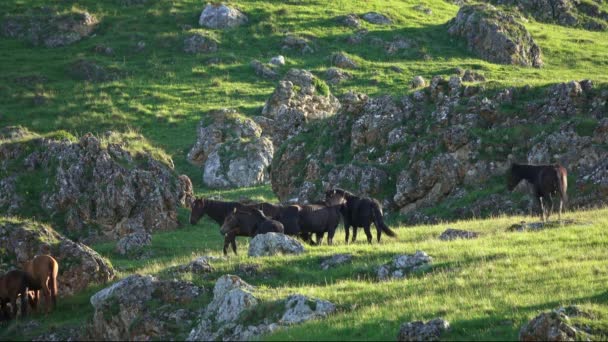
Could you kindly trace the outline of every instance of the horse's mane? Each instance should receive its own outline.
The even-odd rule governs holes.
[[[341,188],[335,188],[331,191],[336,191],[334,192],[339,193],[345,196],[351,197],[355,197],[356,196],[352,193],[348,191]]]

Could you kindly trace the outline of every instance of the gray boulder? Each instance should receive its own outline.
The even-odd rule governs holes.
[[[425,323],[421,321],[408,322],[401,325],[397,338],[397,341],[439,341],[442,334],[450,328],[449,322],[441,318],[436,318]]]
[[[351,69],[356,69],[358,66],[356,62],[355,62],[351,59],[345,54],[340,52],[341,53],[336,53],[331,56],[331,63],[336,66],[340,68]]]
[[[577,306],[564,307],[548,312],[541,313],[526,324],[520,329],[519,336],[520,341],[587,341],[596,340],[590,334],[571,322],[570,317],[574,317],[581,316],[589,319],[591,316],[583,312]]]
[[[279,321],[280,324],[290,325],[293,324],[298,324],[313,319],[324,318],[336,311],[336,306],[332,303],[324,300],[314,299],[301,295],[290,295],[285,301],[285,312]]]
[[[300,254],[304,252],[304,246],[297,240],[284,234],[276,233],[267,233],[265,234],[259,234],[250,241],[248,255],[252,257],[271,256],[281,254]]]
[[[309,54],[314,52],[314,49],[310,46],[310,42],[308,39],[301,37],[289,34],[283,39],[283,43],[282,50],[287,50],[285,51],[294,50],[299,52],[302,54]]]
[[[458,239],[472,239],[477,238],[479,234],[475,232],[473,232],[462,230],[450,228],[449,228],[443,232],[439,237],[440,240],[448,241]]]
[[[416,251],[416,253],[412,255],[398,255],[394,257],[392,261],[377,268],[376,272],[379,280],[386,280],[392,278],[404,278],[407,273],[414,272],[420,270],[429,269],[432,259],[428,254],[423,251]]]
[[[386,16],[380,13],[374,12],[367,12],[361,16],[364,20],[370,23],[380,25],[387,25],[392,23],[392,20]]]
[[[511,64],[525,66],[541,67],[543,63],[540,49],[524,26],[516,21],[515,17],[500,11],[491,5],[484,4],[480,5],[466,5],[461,8],[455,18],[449,24],[449,34],[465,38],[470,49],[487,61],[503,64]]]
[[[335,254],[323,260],[321,264],[321,269],[324,270],[345,264],[351,262],[353,257],[352,254]]]
[[[199,25],[209,28],[218,29],[233,28],[245,24],[248,20],[247,16],[238,10],[227,6],[223,4],[208,4],[202,12],[199,18]]]
[[[147,232],[143,231],[138,231],[125,236],[118,241],[116,246],[116,250],[119,254],[124,255],[132,254],[136,252],[141,252],[143,248],[151,245],[152,241],[151,235]]]

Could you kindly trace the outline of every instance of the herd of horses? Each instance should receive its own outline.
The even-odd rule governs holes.
[[[350,228],[352,228],[352,244],[356,241],[358,227],[364,229],[368,243],[372,243],[371,224],[376,227],[378,243],[383,233],[396,238],[396,233],[384,223],[382,207],[376,199],[357,196],[345,190],[337,188],[326,191],[324,201],[310,204],[277,205],[268,203],[248,204],[220,201],[202,198],[197,198],[191,202],[190,224],[196,224],[205,214],[217,222],[224,237],[223,251],[226,256],[230,245],[235,254],[237,253],[236,236],[253,237],[257,235],[272,232],[296,236],[313,245],[320,245],[326,232],[328,236],[327,242],[331,246],[337,228],[342,218],[344,223],[346,243],[349,243]],[[0,321],[7,320],[17,316],[17,299],[21,300],[21,317],[26,316],[28,306],[37,311],[41,290],[45,300],[46,313],[56,306],[58,263],[51,255],[36,255],[31,261],[25,263],[22,268],[9,271],[0,277]],[[533,186],[535,196],[539,203],[541,220],[545,222],[553,210],[555,197],[559,197],[559,220],[567,197],[567,170],[560,165],[534,165],[512,164],[507,176],[507,188],[511,191],[524,179]],[[12,313],[6,307],[10,302]]]
[[[344,189],[336,188],[325,192],[325,200],[311,204],[278,205],[267,203],[246,204],[232,201],[221,201],[203,198],[195,198],[191,204],[190,224],[196,224],[205,214],[220,225],[220,231],[224,236],[223,254],[227,256],[229,246],[237,255],[236,236],[254,237],[259,234],[274,232],[299,237],[312,245],[320,245],[326,232],[328,236],[327,243],[332,245],[335,232],[342,218],[344,223],[345,241],[349,244],[350,228],[352,228],[352,244],[357,240],[357,228],[364,228],[368,243],[372,243],[371,225],[375,224],[379,243],[383,232],[392,238],[397,236],[384,222],[382,208],[378,200],[367,197],[360,197]],[[558,216],[560,221],[567,198],[567,170],[559,164],[551,165],[529,165],[513,163],[507,174],[507,187],[510,192],[524,179],[532,186],[534,195],[540,207],[540,219],[545,222],[554,210],[554,199],[559,198]],[[316,241],[311,238],[314,234]]]

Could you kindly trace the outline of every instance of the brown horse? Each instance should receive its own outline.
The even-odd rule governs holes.
[[[197,223],[205,214],[207,215],[221,226],[228,215],[232,213],[234,209],[243,207],[242,203],[234,202],[229,202],[213,200],[202,198],[196,198],[191,204],[191,208],[190,223],[193,225]],[[231,245],[234,253],[236,254],[237,247],[236,244],[236,236],[249,236],[249,233],[245,234],[231,235],[224,235],[224,255],[227,255],[227,246]]]
[[[343,189],[335,188],[326,192],[326,202],[329,204],[336,203],[340,201],[345,201],[346,205],[342,209],[342,214],[344,218],[345,238],[347,244],[349,237],[349,229],[352,225],[353,229],[352,242],[356,242],[357,230],[358,227],[363,227],[365,233],[367,237],[368,243],[372,243],[372,237],[370,229],[372,222],[376,226],[377,234],[377,241],[380,242],[382,231],[391,237],[396,237],[396,233],[393,231],[384,223],[383,218],[382,208],[379,202],[375,199],[363,197],[359,197]]]
[[[12,316],[17,317],[17,298],[21,296],[21,316],[25,318],[27,311],[27,307],[26,298],[28,298],[28,291],[34,287],[35,280],[26,272],[19,270],[12,270],[1,276],[0,277],[0,312],[10,320],[11,316],[6,307],[6,304],[10,302],[12,310]],[[30,304],[33,304],[30,296]]]
[[[528,165],[513,163],[508,174],[508,182],[507,187],[511,192],[523,178],[533,185],[535,196],[538,200],[541,212],[540,215],[543,222],[547,220],[553,209],[554,204],[553,199],[553,195],[559,195],[560,199],[558,217],[560,221],[563,208],[567,201],[567,172],[565,168],[559,164],[551,165]],[[545,201],[550,201],[550,208],[545,208]]]
[[[34,307],[37,307],[39,303],[40,292],[41,290],[45,300],[46,313],[50,312],[51,303],[54,310],[56,306],[57,285],[58,263],[51,255],[37,255],[30,261],[24,263],[24,270],[33,277],[34,282],[30,290],[34,292]]]
[[[259,209],[247,207],[244,207],[239,209],[235,208],[232,214],[228,215],[220,229],[221,233],[228,236],[233,239],[238,235],[244,235],[248,233],[250,236],[254,237],[259,234],[263,234],[271,232],[284,233],[284,227],[280,222],[270,219]],[[227,243],[224,244],[224,251],[226,254]]]
[[[318,204],[300,205],[301,208],[299,212],[299,223],[301,231],[301,236],[307,241],[312,244],[312,239],[309,237],[314,233],[316,236],[316,245],[321,245],[323,239],[324,233],[328,232],[328,244],[333,245],[333,239],[336,229],[339,224],[341,216],[341,212],[345,204],[345,200],[339,200],[332,205]]]

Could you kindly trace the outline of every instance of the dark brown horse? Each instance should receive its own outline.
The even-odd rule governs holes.
[[[522,179],[524,179],[533,185],[535,196],[538,200],[541,212],[540,215],[543,222],[547,220],[553,209],[554,204],[553,199],[553,195],[558,195],[560,199],[558,217],[560,221],[563,208],[567,201],[567,170],[562,166],[558,164],[552,165],[526,165],[513,163],[508,173],[508,188],[510,192],[517,186]],[[546,209],[545,202],[550,202],[550,207]]]
[[[221,234],[228,234],[237,231],[244,233],[249,232],[250,236],[254,237],[259,234],[263,234],[271,232],[284,233],[284,227],[280,222],[269,218],[259,209],[248,207],[244,207],[239,209],[234,209],[233,213],[227,216],[220,230]]]
[[[190,223],[194,225],[206,214],[207,215],[221,226],[228,215],[232,213],[234,209],[243,207],[242,203],[234,202],[228,202],[213,200],[202,198],[196,198],[191,204],[191,208]],[[249,236],[249,231],[245,234],[241,235],[232,235],[230,234],[224,235],[224,246],[223,251],[224,255],[227,255],[227,249],[228,245],[232,245],[232,249],[235,254],[237,249],[235,236]]]
[[[396,233],[393,231],[384,223],[383,218],[382,208],[379,202],[375,199],[359,197],[343,189],[336,188],[336,189],[326,191],[326,202],[330,204],[345,200],[345,205],[342,209],[342,214],[344,218],[345,238],[347,244],[349,237],[349,229],[352,225],[353,229],[352,242],[356,242],[357,230],[358,227],[363,227],[365,233],[367,237],[368,243],[372,243],[372,237],[370,229],[372,222],[376,226],[377,232],[377,241],[380,242],[382,231],[391,237],[396,237]]]
[[[331,205],[319,204],[301,205],[298,217],[302,238],[311,243],[312,243],[310,236],[315,233],[316,237],[316,245],[321,245],[325,233],[328,233],[328,244],[332,245],[336,229],[339,224],[341,215],[341,210],[345,204],[343,201],[339,201]]]
[[[27,311],[27,304],[26,299],[30,298],[30,303],[34,308],[33,298],[29,294],[29,289],[33,288],[35,283],[34,279],[26,272],[19,270],[12,270],[1,276],[0,277],[0,310],[3,316],[7,316],[9,320],[11,316],[6,307],[6,304],[10,303],[12,310],[12,317],[16,317],[17,313],[17,298],[21,296],[21,316],[25,318]]]

